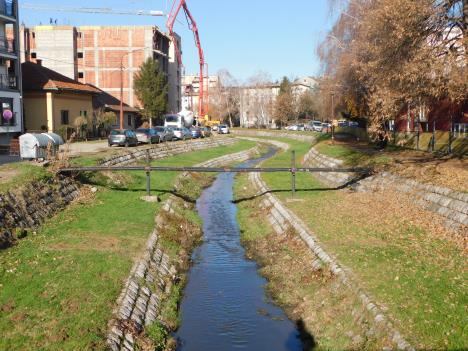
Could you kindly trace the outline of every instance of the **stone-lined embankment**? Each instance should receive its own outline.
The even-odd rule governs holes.
[[[305,142],[316,143],[316,137],[312,135],[307,135],[297,134],[289,132],[282,132],[280,131],[276,132],[264,130],[260,130],[238,129],[232,129],[232,133],[236,135],[255,137],[283,138],[287,138]]]
[[[111,350],[134,350],[138,340],[145,329],[153,323],[158,322],[164,325],[164,321],[159,319],[162,301],[169,295],[173,284],[178,284],[180,277],[186,272],[180,271],[181,264],[167,254],[160,240],[160,230],[168,230],[167,226],[178,226],[170,229],[180,231],[179,226],[183,219],[181,212],[190,205],[172,195],[162,206],[162,212],[157,215],[155,220],[156,226],[149,238],[143,256],[134,265],[117,302],[113,318],[109,323],[107,342]],[[256,152],[256,148],[220,157],[198,165],[208,167],[222,166],[234,162],[241,162],[250,158]],[[188,177],[189,173],[183,173],[179,178]],[[169,218],[171,223],[166,223]]]
[[[353,188],[358,191],[395,191],[402,194],[409,195],[409,198],[412,202],[426,210],[434,212],[446,218],[446,227],[457,230],[462,226],[468,226],[468,193],[457,192],[451,189],[434,185],[422,183],[412,179],[405,178],[390,172],[382,172],[356,182]],[[343,161],[320,154],[316,149],[313,148],[305,155],[303,164],[306,166],[317,167],[328,167],[337,168],[343,166]],[[313,175],[329,186],[340,187],[345,186],[355,179],[356,174],[346,173],[319,172]]]
[[[13,244],[17,238],[25,235],[27,231],[35,228],[42,224],[44,220],[52,216],[72,202],[79,195],[79,184],[71,178],[60,177],[56,177],[46,181],[40,181],[28,184],[23,187],[8,192],[0,195],[0,249],[5,248]]]
[[[409,199],[426,210],[434,212],[446,218],[446,223],[447,227],[457,230],[462,226],[468,226],[468,193],[458,192],[448,188],[427,184],[421,183],[411,179],[405,178],[389,172],[383,172],[376,175],[372,176],[360,181],[354,188],[359,191],[384,191],[393,190],[403,194],[409,195]]]
[[[391,343],[391,348],[395,347],[400,350],[415,350],[403,337],[373,300],[368,293],[363,290],[357,283],[349,269],[344,267],[331,255],[324,250],[316,238],[302,221],[292,212],[288,209],[271,193],[269,188],[261,178],[259,173],[250,173],[250,179],[253,184],[264,197],[262,204],[263,209],[268,212],[268,220],[277,234],[282,235],[291,229],[298,234],[314,255],[315,259],[311,264],[314,269],[318,271],[324,269],[330,271],[332,275],[336,277],[341,285],[341,289],[345,289],[351,293],[362,305],[366,312],[360,316],[367,320],[370,328],[381,331]],[[353,313],[361,313],[358,309]]]
[[[59,211],[62,210],[78,196],[80,184],[71,178],[62,176],[53,178],[48,181],[42,181],[28,184],[19,189],[12,190],[0,196],[0,249],[11,245],[28,230],[38,227],[46,218],[50,218]],[[150,159],[159,159],[187,152],[222,146],[232,145],[236,141],[232,138],[211,138],[154,145],[148,148],[137,148],[126,153],[122,153],[103,159],[99,164],[109,166],[130,164],[146,158],[149,152]]]
[[[150,147],[137,149],[121,154],[114,155],[106,158],[101,161],[99,165],[108,166],[125,165],[134,163],[140,160],[145,160],[149,152],[149,157],[153,160],[160,159],[188,152],[197,151],[209,148],[231,145],[235,143],[235,139],[224,137],[213,137],[213,138],[189,140],[190,141],[183,141],[157,144]]]
[[[344,161],[330,157],[324,155],[319,153],[315,148],[311,148],[308,153],[304,156],[303,165],[309,167],[342,168]],[[343,186],[348,183],[356,177],[356,174],[351,173],[317,172],[313,175],[324,183],[330,186],[337,187]]]

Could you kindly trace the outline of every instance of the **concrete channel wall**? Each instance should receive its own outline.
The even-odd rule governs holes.
[[[1,195],[0,196],[0,248],[5,248],[12,245],[19,236],[25,235],[27,231],[35,228],[42,224],[44,220],[52,216],[64,208],[78,196],[79,192],[79,184],[70,178],[61,177],[57,177],[48,181],[41,181],[28,184],[23,188],[19,190],[13,190]]]
[[[137,337],[146,327],[157,321],[160,311],[161,303],[170,291],[171,286],[175,283],[182,272],[177,271],[177,263],[172,261],[159,242],[159,232],[165,225],[165,215],[180,216],[181,209],[177,206],[176,198],[172,196],[161,206],[165,214],[158,213],[155,219],[156,226],[147,242],[144,254],[134,265],[117,302],[117,306],[114,310],[113,318],[109,323],[109,329],[107,337],[107,344],[111,350],[135,350]],[[207,161],[196,166],[213,167],[223,166],[235,162],[240,162],[250,159],[258,150],[254,148],[241,152],[227,155]],[[179,179],[189,176],[188,172],[179,175]]]

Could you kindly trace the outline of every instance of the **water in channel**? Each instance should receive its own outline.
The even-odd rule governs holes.
[[[246,259],[244,250],[240,243],[240,231],[236,216],[236,206],[232,203],[234,175],[230,173],[221,173],[211,187],[205,190],[197,202],[197,210],[203,220],[204,242],[193,254],[194,263],[189,273],[189,277],[181,307],[182,324],[176,335],[179,351],[241,350],[290,351],[302,350],[299,334],[293,322],[289,320],[283,311],[272,303],[265,294],[264,287],[267,281],[258,274],[256,262]],[[248,161],[240,166],[251,167],[265,158],[272,157],[274,149],[262,158]]]

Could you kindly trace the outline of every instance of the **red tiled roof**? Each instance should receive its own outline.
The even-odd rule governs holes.
[[[26,62],[21,64],[22,70],[22,75],[23,91],[57,90],[62,91],[71,91],[85,93],[99,93],[99,90],[89,85],[83,84],[67,77],[57,72],[37,64],[30,62]]]

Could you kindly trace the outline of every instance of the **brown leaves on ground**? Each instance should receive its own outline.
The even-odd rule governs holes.
[[[403,149],[397,150],[388,148],[381,151],[377,149],[368,143],[356,140],[348,136],[340,135],[334,142],[335,145],[339,145],[356,151],[364,155],[357,160],[361,165],[372,164],[374,159],[380,159],[389,158],[383,164],[375,166],[377,171],[386,170],[396,173],[404,177],[416,180],[420,182],[449,188],[457,191],[468,192],[468,158],[445,155],[440,155],[427,152],[407,149]]]

